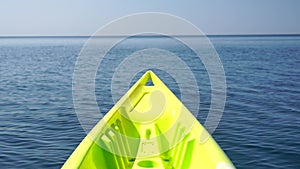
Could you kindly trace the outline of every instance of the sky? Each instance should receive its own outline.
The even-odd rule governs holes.
[[[300,34],[300,0],[184,0],[105,0],[11,0],[0,0],[0,36],[87,36],[91,35],[101,27],[111,21],[120,17],[139,12],[160,12],[172,14],[186,19],[191,22],[199,28],[206,34]]]

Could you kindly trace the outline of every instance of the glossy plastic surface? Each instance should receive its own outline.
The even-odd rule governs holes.
[[[152,71],[148,71],[141,77],[104,117],[92,130],[84,139],[62,167],[67,169],[74,168],[103,169],[143,169],[147,168],[158,169],[230,169],[235,168],[226,155],[214,140],[197,120],[189,111]]]

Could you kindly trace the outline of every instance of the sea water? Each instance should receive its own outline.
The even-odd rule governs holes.
[[[300,36],[209,36],[221,60],[226,77],[227,91],[227,98],[223,116],[216,130],[212,135],[237,168],[258,168],[262,169],[277,168],[300,168],[300,128]],[[77,146],[86,134],[77,118],[72,101],[72,78],[76,60],[88,37],[1,37],[0,42],[0,168],[60,168]],[[159,48],[172,52],[184,61],[193,72],[198,85],[201,98],[197,119],[203,124],[210,108],[211,90],[210,79],[201,60],[185,45],[173,39],[162,37],[135,37],[123,41],[109,51],[103,59],[99,66],[95,82],[95,90],[97,103],[101,112],[105,114],[114,104],[111,94],[111,80],[117,66],[133,52],[151,48]],[[180,84],[164,70],[154,68],[153,70],[180,99],[181,96]],[[142,70],[130,83],[131,85],[143,74]],[[92,125],[100,119],[94,119],[91,123]],[[190,102],[196,102],[191,95]],[[186,84],[193,79],[187,79]]]

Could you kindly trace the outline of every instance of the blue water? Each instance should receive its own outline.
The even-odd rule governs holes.
[[[218,36],[210,37],[222,61],[227,79],[227,100],[223,117],[217,129],[212,135],[224,150],[237,168],[258,168],[262,169],[277,168],[300,168],[300,75],[300,36]],[[72,75],[76,59],[87,38],[47,37],[49,38],[0,38],[0,164],[1,168],[59,168],[85,136],[85,132],[81,127],[73,107],[72,96]],[[199,113],[197,117],[200,122],[204,123],[210,104],[210,85],[208,76],[201,61],[197,60],[193,52],[178,42],[161,37],[149,38],[133,38],[119,44],[109,52],[100,65],[96,80],[96,94],[98,103],[102,112],[107,112],[113,104],[110,94],[110,80],[116,66],[129,54],[135,51],[151,47],[166,49],[181,57],[193,71],[200,87],[201,100]],[[181,96],[176,80],[162,70],[154,70],[179,98]],[[142,72],[135,77],[136,80]]]

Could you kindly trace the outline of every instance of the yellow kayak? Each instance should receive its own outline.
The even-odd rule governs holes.
[[[83,140],[62,167],[65,169],[79,168],[88,169],[143,169],[147,168],[158,169],[231,169],[235,168],[227,156],[205,129],[181,102],[151,70],[144,74],[98,123]]]

